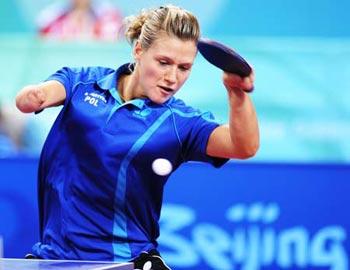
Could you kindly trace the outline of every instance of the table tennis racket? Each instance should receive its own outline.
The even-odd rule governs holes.
[[[229,73],[233,73],[238,75],[241,77],[246,77],[250,75],[252,71],[252,69],[245,59],[236,52],[231,48],[219,42],[209,39],[201,38],[198,42],[197,46],[199,51],[207,61],[224,71]],[[251,90],[246,90],[246,92],[250,92],[254,89],[249,89]]]

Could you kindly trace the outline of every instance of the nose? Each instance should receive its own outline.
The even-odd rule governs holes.
[[[176,67],[169,67],[169,70],[168,68],[165,74],[165,77],[164,77],[167,82],[171,84],[172,84],[176,83],[177,77],[177,71]]]

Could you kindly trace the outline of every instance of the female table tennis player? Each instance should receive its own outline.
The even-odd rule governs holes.
[[[133,61],[116,69],[97,67],[75,68],[62,68],[41,84],[25,86],[16,96],[16,106],[23,112],[27,113],[39,111],[48,107],[64,105],[49,134],[41,154],[38,177],[40,222],[40,242],[33,246],[34,257],[49,259],[68,259],[134,261],[136,268],[143,269],[143,265],[150,260],[153,269],[169,269],[161,259],[157,250],[158,224],[161,208],[163,188],[168,177],[155,174],[151,169],[153,159],[162,158],[169,160],[175,170],[184,162],[193,160],[207,162],[218,168],[230,158],[243,159],[251,157],[256,153],[259,143],[258,127],[255,110],[250,98],[244,91],[253,87],[253,74],[243,79],[234,74],[224,73],[223,82],[228,94],[229,108],[229,122],[226,126],[217,124],[210,113],[203,113],[173,97],[189,77],[197,51],[196,45],[200,35],[199,25],[196,17],[184,9],[171,5],[143,11],[138,15],[127,19],[126,36],[132,46]]]

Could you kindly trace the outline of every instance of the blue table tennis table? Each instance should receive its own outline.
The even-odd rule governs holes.
[[[55,270],[59,269],[68,270],[126,270],[134,270],[133,263],[120,263],[97,261],[88,261],[66,260],[50,260],[28,259],[12,259],[4,258],[0,260],[0,270]]]

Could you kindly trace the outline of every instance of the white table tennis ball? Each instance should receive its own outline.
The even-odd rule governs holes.
[[[151,270],[152,266],[152,262],[150,261],[148,261],[144,264],[143,269],[144,270]]]
[[[172,165],[170,161],[166,159],[162,158],[157,158],[159,159],[155,159],[152,164],[152,168],[155,174],[162,176],[168,175],[172,170]]]

